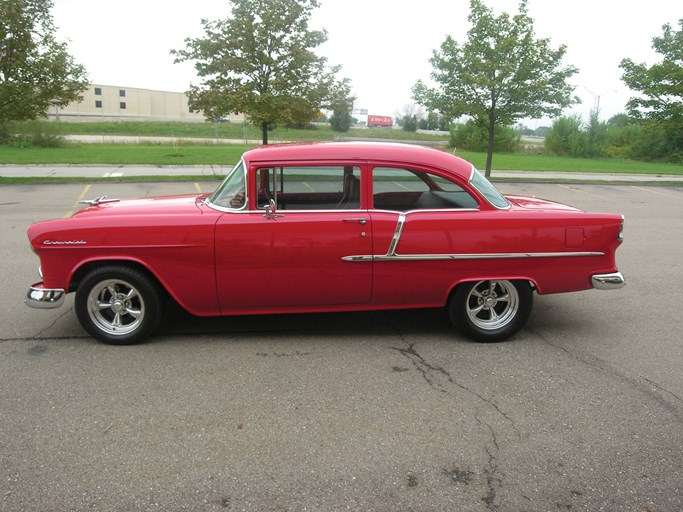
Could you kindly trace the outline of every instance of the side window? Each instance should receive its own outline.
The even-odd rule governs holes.
[[[375,167],[372,174],[373,196],[373,208],[378,209],[403,211],[424,209],[478,208],[478,203],[471,195],[458,184],[433,173],[401,168]]]
[[[321,210],[354,209],[360,208],[360,168],[355,166],[289,166],[260,168],[257,172],[257,208],[264,208],[273,199],[278,210]]]

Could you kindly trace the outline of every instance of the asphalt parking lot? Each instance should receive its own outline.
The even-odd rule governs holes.
[[[683,341],[680,312],[683,301],[683,187],[633,185],[501,184],[503,192],[535,195],[592,210],[622,213],[626,216],[625,240],[616,257],[628,284],[624,289],[537,297],[528,326],[510,342],[486,345],[471,343],[452,330],[441,310],[199,319],[176,310],[167,314],[160,334],[141,346],[114,347],[96,343],[79,327],[69,299],[61,310],[29,310],[22,302],[28,286],[37,280],[37,258],[30,252],[25,232],[30,222],[68,215],[83,196],[136,197],[210,190],[208,183],[176,183],[24,185],[0,185],[1,273],[4,292],[0,300],[0,511],[266,510],[319,511],[683,511]]]

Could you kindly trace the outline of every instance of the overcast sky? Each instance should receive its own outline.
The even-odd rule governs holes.
[[[317,54],[327,57],[329,63],[342,65],[341,75],[351,79],[353,92],[357,97],[356,108],[368,109],[370,114],[393,115],[412,104],[411,87],[419,79],[428,80],[431,69],[429,58],[449,34],[460,43],[465,41],[468,24],[469,0],[421,0],[416,2],[395,0],[321,0],[321,7],[315,11],[310,28],[327,28],[329,41],[318,48]],[[88,71],[91,82],[99,84],[183,92],[197,80],[191,63],[175,64],[169,50],[185,48],[184,38],[202,36],[200,19],[218,20],[228,17],[230,5],[227,0],[194,0],[178,3],[161,0],[118,0],[114,3],[89,0],[55,0],[53,14],[60,40],[67,40],[70,52]],[[605,119],[624,110],[624,106],[631,94],[621,80],[620,61],[626,57],[651,64],[659,60],[651,45],[652,38],[661,35],[665,22],[676,26],[683,13],[680,2],[669,0],[651,0],[637,3],[620,0],[574,0],[568,3],[549,0],[528,0],[528,13],[535,20],[536,36],[550,38],[553,48],[565,43],[567,49],[564,64],[572,64],[581,70],[571,81],[583,103],[573,110],[586,118],[599,97],[601,117]],[[518,0],[484,0],[496,12],[517,13]]]

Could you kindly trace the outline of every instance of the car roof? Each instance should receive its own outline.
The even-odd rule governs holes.
[[[411,144],[399,143],[367,142],[322,142],[314,143],[280,144],[261,146],[248,151],[243,156],[246,165],[263,164],[288,161],[314,161],[318,162],[335,160],[350,161],[354,160],[382,162],[403,165],[419,165],[442,169],[460,175],[463,179],[468,180],[472,171],[472,164],[448,151]]]

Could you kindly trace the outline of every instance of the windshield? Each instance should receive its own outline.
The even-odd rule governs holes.
[[[498,208],[509,208],[510,204],[504,196],[485,178],[483,174],[473,167],[472,175],[469,182],[486,198],[489,203]]]
[[[209,203],[222,208],[237,209],[241,209],[245,207],[246,203],[246,185],[244,169],[244,162],[241,160],[230,173],[216,190],[209,198]]]

